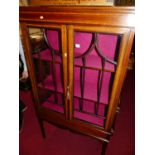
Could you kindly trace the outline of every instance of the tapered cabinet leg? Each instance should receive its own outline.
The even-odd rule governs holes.
[[[39,118],[38,119],[39,123],[41,130],[41,131],[43,138],[46,138],[45,130],[44,127],[43,120]]]
[[[103,142],[102,145],[102,150],[101,155],[106,155],[106,150],[108,142],[107,144],[107,142]]]

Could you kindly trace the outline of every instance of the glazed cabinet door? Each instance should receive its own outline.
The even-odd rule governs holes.
[[[130,35],[130,29],[126,28],[109,27],[99,26],[82,26],[71,25],[69,28],[69,40],[68,45],[69,49],[68,76],[68,86],[70,93],[69,107],[70,113],[70,120],[80,122],[78,123],[90,125],[103,129],[105,129],[110,120],[106,120],[109,118],[114,118],[113,114],[117,113],[116,112],[119,98],[118,98],[122,84],[120,80],[124,78],[127,64],[127,60],[129,55],[129,50],[127,51],[126,47],[128,43],[128,39]]]
[[[48,24],[44,25],[38,24],[27,24],[21,23],[22,34],[23,36],[23,41],[25,46],[26,56],[28,63],[29,72],[32,84],[32,87],[35,101],[35,105],[37,110],[47,109],[52,112],[67,116],[67,109],[65,108],[67,103],[66,95],[67,89],[67,58],[66,35],[66,27],[62,25],[58,25]]]

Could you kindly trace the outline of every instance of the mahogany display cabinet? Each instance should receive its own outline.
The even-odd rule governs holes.
[[[33,91],[34,103],[35,111],[42,131],[43,137],[45,137],[44,122],[45,121],[63,128],[79,133],[93,137],[103,142],[102,155],[105,154],[105,147],[114,131],[114,124],[117,113],[120,108],[120,96],[122,87],[126,76],[128,63],[132,46],[134,39],[134,7],[92,7],[56,6],[30,6],[26,7],[20,7],[19,13],[20,24],[23,40],[23,44]],[[34,50],[30,35],[31,29],[37,29],[41,35],[42,41],[39,42],[43,48],[39,48],[39,50]]]

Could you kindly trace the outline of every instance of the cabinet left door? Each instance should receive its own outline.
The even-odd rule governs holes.
[[[26,58],[28,66],[29,73],[31,80],[32,88],[35,102],[35,106],[38,111],[42,109],[50,111],[54,113],[58,113],[58,114],[67,116],[67,100],[66,96],[67,92],[67,56],[66,29],[65,25],[57,25],[39,24],[21,23],[22,39],[25,51]]]

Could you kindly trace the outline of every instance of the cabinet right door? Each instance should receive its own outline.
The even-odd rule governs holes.
[[[106,118],[107,118],[108,106],[109,106],[113,89],[113,85],[115,82],[115,86],[118,82],[117,78],[118,80],[119,72],[118,65],[122,65],[120,58],[124,56],[125,50],[125,45],[129,34],[129,30],[124,28],[105,27],[87,26],[70,26],[69,29],[69,71],[69,85],[71,98],[70,99],[70,118],[73,120],[79,120],[79,122],[89,124],[103,128],[105,128]],[[116,96],[119,92],[113,92]],[[116,77],[116,72],[118,72]]]

